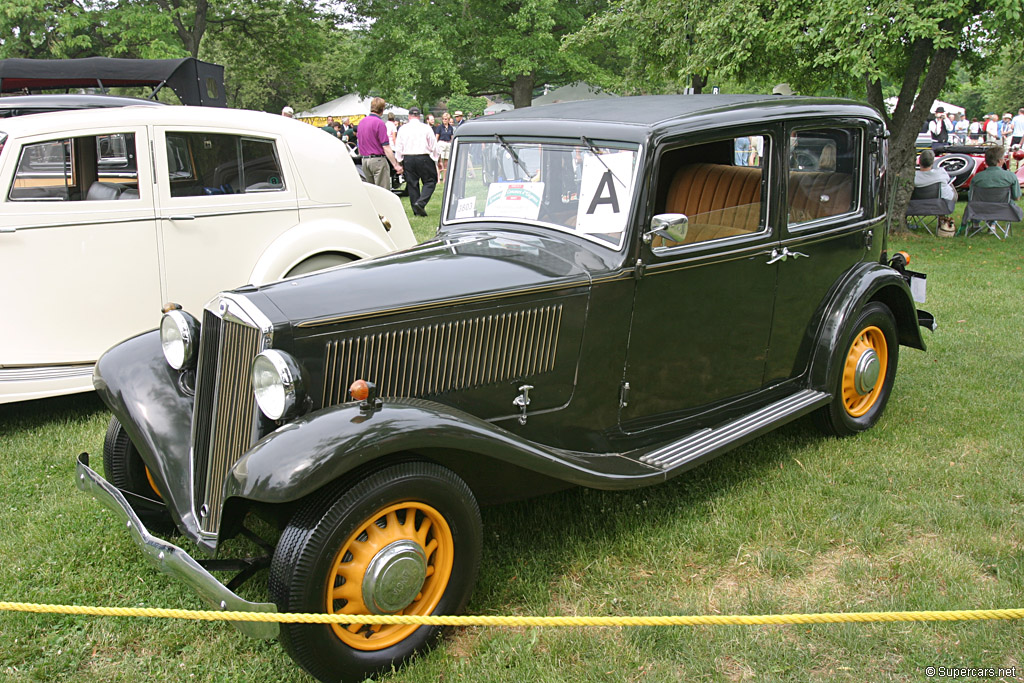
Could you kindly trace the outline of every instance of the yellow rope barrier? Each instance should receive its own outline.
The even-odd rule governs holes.
[[[809,614],[664,616],[631,617],[485,616],[478,615],[458,616],[417,616],[284,613],[85,606],[0,602],[0,611],[97,616],[166,618],[211,621],[245,621],[249,622],[371,624],[394,625],[491,626],[597,626],[608,627],[637,626],[756,625],[893,622],[1000,620],[1024,619],[1024,609],[966,610],[940,611],[826,613]]]

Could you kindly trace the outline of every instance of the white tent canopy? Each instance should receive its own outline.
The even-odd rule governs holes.
[[[341,117],[361,117],[369,114],[371,98],[361,98],[357,93],[351,93],[319,105],[307,111],[296,114],[296,118],[303,119],[317,119],[331,116],[337,119]],[[404,117],[408,115],[408,109],[393,106],[386,109],[384,113],[394,113],[396,117]]]
[[[938,107],[942,107],[945,113],[964,114],[966,110],[962,107],[949,103],[938,100],[934,100],[929,111],[934,113]],[[892,113],[895,109],[898,101],[898,97],[889,97],[884,102],[889,113]]]

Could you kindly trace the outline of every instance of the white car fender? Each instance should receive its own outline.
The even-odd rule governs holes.
[[[335,253],[358,259],[368,258],[393,251],[395,246],[386,239],[361,225],[336,219],[324,218],[300,223],[277,237],[260,256],[251,273],[249,284],[260,285],[282,279],[294,267],[303,261],[318,254]]]
[[[390,236],[398,249],[404,249],[415,245],[416,241],[401,199],[392,192],[374,184],[364,182],[363,187],[377,212],[385,217],[391,224]]]

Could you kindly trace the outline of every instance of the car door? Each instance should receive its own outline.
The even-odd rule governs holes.
[[[160,237],[163,254],[165,297],[190,310],[198,310],[214,293],[247,284],[255,263],[275,238],[298,223],[298,180],[291,171],[284,150],[284,141],[272,135],[225,130],[159,127],[156,134]]]
[[[642,274],[636,284],[619,424],[630,433],[696,415],[708,408],[761,389],[771,326],[777,268],[771,257],[777,240],[770,211],[777,200],[772,192],[775,162],[772,155],[772,129],[761,127],[681,142],[662,150],[657,163],[653,214],[685,214],[688,219],[686,234],[676,234],[674,239],[655,235],[641,247]]]
[[[806,370],[813,339],[829,296],[844,274],[863,260],[868,248],[869,234],[877,227],[876,208],[864,205],[866,169],[880,168],[870,156],[880,154],[880,145],[868,146],[874,140],[862,120],[836,120],[794,124],[787,130],[788,152],[784,154],[786,167],[784,176],[787,186],[782,246],[787,257],[779,263],[778,294],[765,381],[781,381],[799,376]]]
[[[108,128],[57,133],[7,141],[2,165],[3,195],[0,205],[0,319],[4,320],[5,333],[0,336],[0,365],[30,367],[92,363],[111,345],[154,326],[161,303],[152,179],[146,128],[112,126]]]

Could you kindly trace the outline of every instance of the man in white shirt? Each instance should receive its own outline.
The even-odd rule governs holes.
[[[411,107],[409,111],[407,123],[399,128],[395,144],[395,155],[404,168],[404,172],[413,214],[420,216],[427,216],[425,208],[436,186],[438,177],[436,164],[439,154],[434,131],[420,120],[421,111],[416,107]]]
[[[949,135],[952,130],[952,124],[950,124],[945,114],[944,108],[939,106],[934,113],[935,117],[929,124],[929,130],[932,140],[932,148],[936,153],[941,153],[949,143]]]
[[[1020,145],[1024,136],[1024,108],[1020,108],[1016,116],[1014,116],[1011,123],[1012,127],[1011,147]]]

